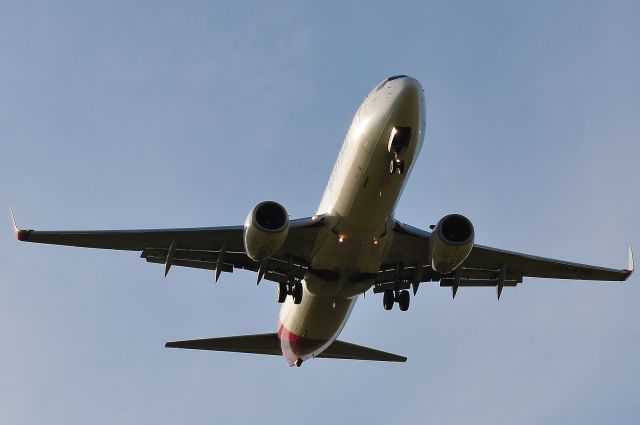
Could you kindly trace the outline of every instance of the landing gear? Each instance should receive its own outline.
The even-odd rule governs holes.
[[[300,367],[302,365],[303,361],[303,359],[302,358],[298,358],[295,363],[296,368],[297,367]]]
[[[393,154],[393,158],[390,163],[390,169],[389,167],[390,174],[404,174],[405,169],[404,160],[400,159],[399,155],[410,143],[412,131],[410,127],[394,127],[391,132],[388,144],[388,149],[389,153]]]
[[[383,306],[385,310],[391,310],[395,302],[398,302],[401,311],[407,311],[409,307],[410,303],[410,296],[409,291],[405,290],[398,291],[394,291],[390,289],[386,289],[383,294]]]
[[[285,300],[288,292],[287,287],[284,283],[279,283],[278,286],[276,293],[277,302],[280,303],[284,303]]]
[[[403,290],[399,292],[398,300],[400,311],[407,311],[409,307],[410,301],[410,295],[408,291],[407,290]]]
[[[392,174],[396,173],[401,175],[404,174],[405,165],[404,164],[404,160],[398,158],[396,153],[396,156],[391,160],[389,169],[390,173],[391,174]]]
[[[388,289],[384,291],[383,300],[383,306],[385,310],[391,310],[393,307],[395,300],[394,292],[390,289]]]
[[[278,303],[284,303],[286,299],[287,295],[292,295],[294,304],[300,304],[302,300],[303,294],[303,288],[301,282],[297,282],[292,285],[288,285],[285,283],[279,283],[276,292],[276,298]]]
[[[301,282],[296,282],[293,287],[292,294],[294,302],[294,304],[300,304],[302,300],[303,292],[303,290]]]

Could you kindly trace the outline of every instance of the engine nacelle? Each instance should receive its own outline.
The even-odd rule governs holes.
[[[457,214],[451,214],[444,217],[439,221],[431,235],[429,249],[430,253],[431,267],[436,271],[443,274],[450,273],[460,266],[470,253],[473,247],[474,241],[474,229],[472,223],[464,216]]]
[[[256,261],[261,261],[273,255],[284,243],[288,234],[289,226],[289,217],[285,208],[277,202],[271,201],[264,201],[255,206],[251,211],[245,220],[243,236],[245,251],[250,258]]]

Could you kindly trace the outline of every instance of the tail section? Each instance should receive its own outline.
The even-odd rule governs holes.
[[[260,354],[267,355],[282,355],[280,342],[276,333],[234,336],[218,338],[166,342],[165,347],[172,348],[192,349]],[[407,358],[402,356],[354,344],[336,340],[326,349],[314,357],[323,358],[379,361],[398,362],[406,362]]]

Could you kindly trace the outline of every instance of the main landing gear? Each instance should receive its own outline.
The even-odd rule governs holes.
[[[395,302],[397,302],[401,311],[407,311],[409,307],[410,301],[410,293],[406,290],[395,291],[390,289],[386,289],[383,294],[383,306],[385,310],[391,310]]]
[[[292,295],[294,304],[300,304],[302,300],[303,293],[302,282],[298,281],[292,284],[279,283],[276,291],[276,298],[278,303],[284,303],[286,299],[287,295]]]

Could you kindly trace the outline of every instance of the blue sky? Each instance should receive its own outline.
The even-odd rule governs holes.
[[[477,242],[508,249],[619,268],[626,266],[626,245],[640,246],[638,183],[640,112],[640,8],[635,1],[591,2],[307,2],[0,2],[0,197],[13,204],[20,226],[39,229],[76,229],[203,226],[241,223],[253,204],[275,198],[297,217],[314,213],[352,115],[370,89],[390,74],[404,73],[419,79],[427,92],[427,140],[396,212],[403,221],[425,228],[448,212],[462,212],[474,222]],[[0,422],[9,424],[270,423],[540,424],[635,424],[640,416],[640,291],[636,275],[626,285],[533,280],[505,291],[499,304],[492,289],[461,289],[454,303],[448,290],[434,285],[421,288],[408,313],[383,311],[379,296],[359,300],[341,339],[407,355],[406,365],[316,360],[291,370],[279,358],[163,349],[164,341],[274,331],[278,309],[272,284],[255,285],[255,276],[242,271],[224,276],[215,287],[212,273],[174,268],[166,280],[161,266],[146,264],[136,254],[21,244],[13,240],[8,221],[0,240]]]

